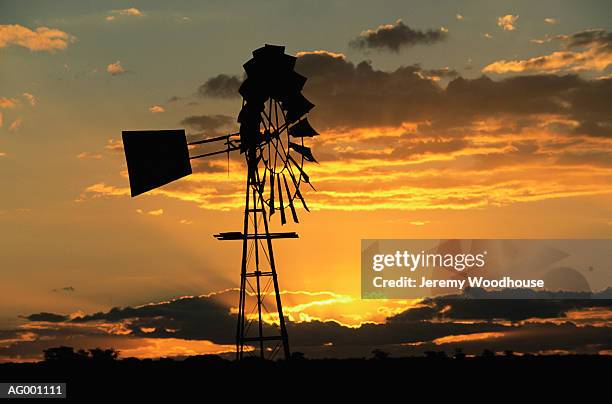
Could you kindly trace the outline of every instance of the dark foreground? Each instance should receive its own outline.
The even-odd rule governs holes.
[[[551,394],[555,391],[581,390],[585,392],[602,387],[606,388],[612,365],[612,356],[504,356],[465,358],[405,358],[322,360],[299,359],[290,361],[264,362],[253,359],[238,363],[213,356],[191,357],[184,361],[131,359],[104,361],[47,362],[0,365],[0,382],[66,382],[68,399],[78,402],[121,401],[126,398],[172,398],[166,402],[210,402],[213,396],[220,398],[242,396],[278,394],[295,399],[305,395],[334,392],[349,395],[419,394],[428,396],[464,394],[487,391],[492,394],[516,395],[520,392]]]

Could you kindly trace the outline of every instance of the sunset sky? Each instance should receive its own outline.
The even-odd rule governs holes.
[[[132,1],[20,1],[0,0],[0,361],[36,359],[45,347],[67,344],[78,347],[115,346],[127,356],[152,357],[233,350],[231,338],[216,329],[233,329],[240,265],[240,243],[215,241],[213,233],[241,230],[245,170],[240,156],[233,157],[228,168],[225,156],[195,163],[193,175],[138,198],[131,198],[121,140],[121,130],[185,128],[195,138],[233,132],[241,101],[236,90],[242,80],[242,64],[264,43],[284,45],[287,53],[298,56],[296,70],[308,78],[303,94],[316,105],[308,118],[321,135],[309,143],[319,162],[305,167],[317,191],[303,191],[312,213],[300,211],[300,225],[285,225],[282,231],[297,231],[301,239],[277,241],[275,251],[292,342],[312,355],[367,355],[374,345],[405,353],[458,343],[477,352],[488,342],[526,352],[559,351],[612,353],[612,310],[606,305],[499,307],[499,316],[460,304],[448,306],[436,301],[360,301],[360,239],[375,238],[612,238],[612,4],[608,1],[332,1],[310,2],[286,1]],[[177,306],[190,308],[189,315],[172,315]],[[272,230],[282,230],[276,218]]]

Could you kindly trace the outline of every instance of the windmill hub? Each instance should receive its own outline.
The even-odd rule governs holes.
[[[243,231],[224,232],[214,235],[218,240],[242,240],[242,257],[236,339],[237,360],[249,353],[265,358],[273,358],[281,349],[286,359],[290,356],[288,337],[283,312],[272,243],[274,239],[299,238],[295,232],[270,232],[269,223],[273,215],[278,214],[282,225],[287,224],[286,211],[290,211],[293,222],[298,223],[297,202],[308,212],[308,208],[300,189],[304,182],[314,189],[304,168],[305,162],[316,162],[310,148],[304,144],[306,139],[319,135],[305,117],[314,106],[301,93],[307,78],[294,71],[296,57],[285,54],[283,46],[267,45],[252,52],[254,56],[243,65],[247,77],[238,90],[243,99],[238,119],[240,132],[200,140],[187,143],[184,130],[122,131],[132,197],[169,183],[192,173],[191,160],[226,154],[237,151],[245,156],[247,168]],[[223,145],[223,149],[190,156],[190,146]]]

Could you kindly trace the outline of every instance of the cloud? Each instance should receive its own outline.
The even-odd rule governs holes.
[[[553,25],[558,23],[559,21],[559,20],[555,18],[548,17],[544,19],[544,21],[545,23]]]
[[[483,68],[484,73],[513,73],[532,72],[587,71],[602,71],[612,64],[612,33],[598,29],[581,31],[569,36],[557,36],[553,38],[562,41],[564,46],[563,50],[556,51],[550,54],[522,60],[502,60],[491,63]],[[537,43],[544,43],[552,38],[547,38],[543,40],[531,40]]]
[[[375,70],[369,62],[362,62],[356,65],[346,59],[343,55],[319,51],[317,52],[301,52],[295,70],[309,78],[303,93],[317,106],[313,111],[314,116],[326,126],[336,126],[359,127],[371,125],[386,125],[410,120],[423,109],[422,102],[429,98],[436,97],[440,90],[433,80],[428,79],[429,72],[416,65],[401,67],[391,73]],[[404,112],[399,113],[398,108]]]
[[[68,316],[51,313],[45,312],[40,312],[42,313],[32,314],[26,317],[27,320],[38,322],[63,322],[68,320],[69,318]]]
[[[519,17],[518,15],[507,14],[507,15],[502,16],[497,19],[497,25],[506,31],[512,31],[516,29],[516,23]]]
[[[25,99],[26,97],[26,99],[31,106],[36,106],[38,102],[38,98],[33,95],[33,94],[26,92],[25,92],[22,94]]]
[[[56,292],[75,292],[75,288],[71,286],[67,286],[58,289],[54,289],[51,291]]]
[[[191,127],[197,130],[207,132],[207,134],[214,135],[237,129],[236,128],[236,118],[225,115],[218,114],[216,115],[196,115],[185,117],[180,123]]]
[[[209,79],[198,88],[198,95],[202,97],[221,98],[234,98],[239,97],[238,89],[243,81],[238,76],[222,74],[216,76]]]
[[[486,348],[497,352],[509,349],[522,353],[560,350],[595,353],[611,349],[612,329],[609,323],[612,313],[610,300],[474,300],[464,297],[452,298],[444,297],[428,299],[414,304],[398,301],[361,301],[327,292],[282,292],[288,319],[287,325],[293,348],[316,357],[325,346],[327,356],[367,356],[374,346],[401,355],[420,354],[428,350],[452,350],[459,346],[467,353],[479,353]],[[159,341],[155,346],[165,346],[156,354],[161,357],[171,343],[178,347],[185,346],[185,341],[207,341],[230,352],[234,338],[237,289],[223,291],[200,296],[190,296],[134,307],[113,308],[109,311],[71,316],[51,313],[39,313],[26,317],[31,322],[22,329],[4,331],[3,339],[11,341],[6,348],[0,348],[0,357],[39,354],[42,340],[51,345],[68,338],[80,344],[89,341],[99,341],[95,346],[124,346],[126,338],[132,341],[135,356],[151,357],[137,349],[143,345],[148,346],[154,341]],[[354,325],[345,325],[339,317],[355,314],[356,303],[374,305],[362,308],[364,312],[390,313],[376,321],[363,321]],[[264,328],[265,333],[275,332],[271,316]],[[317,317],[325,312],[328,316]]]
[[[610,122],[610,115],[602,105],[607,97],[612,96],[611,80],[587,80],[574,75],[557,76],[549,75],[517,76],[495,81],[485,76],[473,79],[453,78],[444,89],[431,77],[440,71],[424,69],[417,65],[403,66],[393,71],[382,71],[373,68],[370,62],[362,62],[356,65],[337,54],[318,52],[299,54],[295,70],[309,78],[303,93],[317,106],[310,115],[319,128],[346,128],[398,126],[405,122],[427,122],[427,127],[447,130],[452,127],[468,129],[474,120],[498,115],[527,117],[542,114],[558,114],[572,119]]]
[[[18,100],[4,97],[0,97],[0,108],[4,109],[13,108],[18,104]]]
[[[91,193],[95,195],[112,196],[127,196],[131,194],[128,188],[119,188],[112,186],[107,185],[103,183],[98,183],[93,185],[86,188],[85,192]]]
[[[160,209],[148,211],[147,214],[153,216],[160,216],[164,214],[164,210],[160,208]]]
[[[559,38],[567,40],[567,48],[584,47],[600,47],[607,48],[608,52],[612,51],[610,48],[612,47],[612,33],[602,29],[590,29],[581,31],[569,36],[562,36]]]
[[[117,15],[126,16],[141,17],[144,15],[138,8],[130,7],[132,8],[120,9],[112,10],[112,13]]]
[[[430,29],[425,31],[413,29],[403,23],[402,20],[397,20],[395,24],[382,25],[374,29],[363,31],[360,36],[350,41],[349,45],[354,48],[363,50],[370,49],[389,50],[393,52],[399,52],[401,48],[411,47],[420,44],[424,44],[428,45],[437,43],[443,41],[448,34],[444,31],[439,29],[435,30]]]
[[[102,155],[98,153],[86,152],[82,152],[76,155],[77,160],[78,159],[101,159],[102,157]]]
[[[33,51],[44,51],[52,53],[58,50],[63,50],[67,48],[69,43],[75,42],[76,38],[60,30],[46,27],[39,27],[33,30],[18,24],[0,25],[0,49],[11,45],[15,45],[23,47]]]
[[[109,151],[113,153],[119,154],[123,154],[123,142],[120,140],[118,140],[111,138],[109,139],[108,139],[107,143],[104,148]]]
[[[23,121],[21,117],[18,117],[11,123],[9,127],[9,131],[14,132],[18,130],[21,126]]]
[[[612,124],[608,101],[612,95],[612,79],[595,80],[575,75],[540,74],[493,79],[486,76],[471,78],[456,77],[452,69],[430,69],[417,65],[403,66],[390,71],[375,69],[370,62],[353,63],[342,54],[319,50],[299,53],[295,69],[308,78],[304,91],[305,96],[317,105],[309,115],[309,120],[322,135],[309,141],[321,164],[305,166],[305,170],[313,179],[318,192],[304,193],[310,208],[339,211],[403,210],[407,211],[484,209],[565,198],[609,197],[611,181],[608,160],[612,160]],[[150,193],[192,203],[204,209],[220,210],[237,209],[243,205],[242,165],[237,156],[231,156],[229,177],[226,158],[211,159],[198,166],[194,174]],[[203,115],[188,117],[182,123],[204,132],[207,137],[235,130],[235,118],[229,116]],[[83,199],[92,200],[98,197],[128,197],[127,183],[116,184],[94,184],[83,192]],[[431,218],[424,214],[420,219],[427,220]]]
[[[165,111],[164,107],[157,105],[153,105],[155,106],[151,106],[149,109],[150,112],[155,114],[160,113],[166,112]]]
[[[114,76],[121,75],[127,72],[122,65],[120,61],[116,61],[115,63],[112,63],[107,66],[106,71],[112,75]]]

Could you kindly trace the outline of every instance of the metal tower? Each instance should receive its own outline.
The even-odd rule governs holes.
[[[228,163],[230,152],[238,151],[245,156],[247,170],[243,230],[213,235],[220,240],[242,240],[242,255],[236,337],[236,358],[241,361],[247,352],[265,359],[273,359],[281,349],[286,359],[291,357],[272,244],[272,239],[299,238],[295,232],[270,233],[269,223],[274,213],[279,212],[281,224],[287,224],[285,210],[289,209],[294,222],[299,223],[294,203],[299,200],[305,210],[309,210],[300,191],[301,184],[305,183],[314,189],[304,169],[304,161],[316,162],[310,148],[304,145],[304,139],[319,135],[308,122],[306,115],[314,106],[300,93],[307,79],[294,71],[296,58],[285,54],[282,46],[267,45],[252,52],[254,57],[243,65],[246,77],[239,90],[244,102],[238,118],[240,132],[187,143],[184,130],[122,131],[132,196],[138,195],[183,177],[192,173],[190,160],[227,153]],[[223,141],[224,149],[190,156],[190,150],[206,144],[216,145]]]

